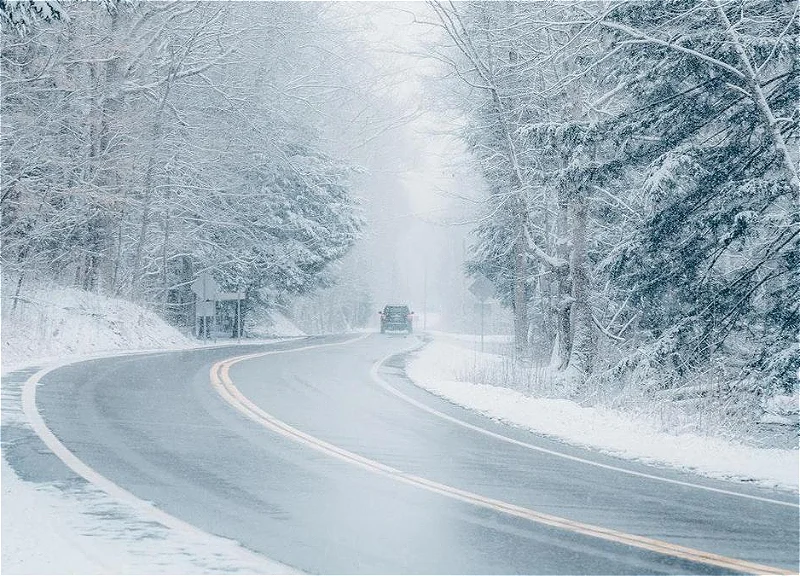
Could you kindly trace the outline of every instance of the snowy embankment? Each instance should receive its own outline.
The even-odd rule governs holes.
[[[177,522],[172,526],[164,526],[134,503],[118,500],[94,487],[23,480],[7,461],[9,443],[38,441],[21,408],[21,392],[26,376],[8,373],[26,366],[43,366],[54,362],[136,350],[186,349],[200,346],[197,341],[185,336],[152,313],[124,300],[108,298],[73,288],[30,288],[12,315],[9,301],[3,302],[2,335],[3,405],[2,512],[2,570],[7,573],[89,573],[292,573],[291,569],[248,551],[235,542],[216,537]],[[303,334],[287,320],[280,317],[270,332],[276,335],[295,336]]]
[[[40,287],[27,290],[25,300],[20,301],[15,312],[10,312],[10,303],[4,305],[2,323],[2,362],[4,373],[22,365],[116,350],[130,350],[189,347],[195,343],[153,313],[125,300],[110,298],[72,288],[49,288]]]
[[[27,290],[25,299],[19,302],[16,310],[11,314],[9,302],[4,303],[2,323],[2,373],[33,364],[45,364],[55,360],[76,359],[93,354],[120,351],[179,349],[195,348],[208,344],[186,336],[165,322],[156,314],[124,299],[111,298],[73,288],[41,286]],[[260,316],[256,332],[259,338],[266,340],[305,336],[290,320],[274,311],[268,317],[265,313]],[[219,339],[213,345],[233,344],[233,340]],[[246,344],[263,341],[247,340]]]
[[[499,361],[496,355],[481,354],[440,337],[418,352],[407,367],[408,376],[418,385],[457,404],[475,410],[493,418],[574,444],[588,447],[621,457],[688,470],[711,477],[746,481],[798,491],[798,450],[756,448],[716,437],[691,434],[670,434],[659,430],[657,423],[632,414],[600,406],[585,407],[569,400],[531,397],[512,389],[465,381],[464,374],[481,373],[474,369],[476,362],[490,365]]]
[[[481,341],[481,336],[474,334],[468,334],[450,333],[432,330],[428,330],[427,333],[439,338],[456,340],[466,342],[476,343]],[[484,342],[488,343],[513,344],[513,336],[505,335],[488,334],[483,337]]]

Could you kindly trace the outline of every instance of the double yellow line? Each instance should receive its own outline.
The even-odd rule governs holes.
[[[221,361],[213,365],[210,372],[211,383],[222,398],[247,417],[278,434],[325,454],[374,473],[457,500],[548,526],[693,562],[706,564],[733,571],[758,574],[794,574],[794,572],[724,556],[654,539],[635,535],[542,513],[526,508],[463,490],[410,474],[354,453],[298,430],[266,412],[243,395],[233,383],[229,374],[231,366],[242,361],[281,352],[271,351],[264,353],[249,354]],[[305,346],[302,350],[333,345],[332,344]],[[292,349],[285,352],[297,351],[301,349]]]

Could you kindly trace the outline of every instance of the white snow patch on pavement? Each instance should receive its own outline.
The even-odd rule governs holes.
[[[574,444],[594,448],[617,456],[689,470],[711,477],[755,481],[764,485],[798,491],[799,450],[755,448],[723,439],[686,433],[675,435],[658,430],[656,423],[621,411],[599,406],[585,407],[568,400],[530,397],[511,389],[457,380],[474,364],[477,353],[456,345],[434,340],[412,359],[407,368],[408,375],[416,384],[459,405],[475,410],[493,418]]]
[[[27,574],[128,574],[271,573],[280,574],[297,573],[286,567],[255,555],[234,542],[199,532],[184,532],[139,518],[127,505],[119,503],[90,487],[72,494],[51,485],[22,481],[2,458],[2,573]]]

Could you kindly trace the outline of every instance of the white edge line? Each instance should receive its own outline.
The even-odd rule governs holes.
[[[553,456],[629,475],[681,486],[697,489],[779,505],[795,508],[800,508],[799,504],[712,487],[631,470],[579,457],[533,445],[486,429],[469,423],[439,411],[405,394],[392,386],[378,375],[378,371],[385,362],[394,356],[409,353],[421,347],[417,346],[403,351],[389,354],[374,364],[370,372],[372,378],[380,386],[397,397],[414,406],[433,415],[450,422],[501,441]],[[430,391],[414,383],[422,390]]]
[[[47,426],[36,406],[36,389],[41,379],[50,372],[58,368],[91,359],[152,353],[138,351],[128,354],[105,355],[77,360],[65,361],[53,364],[36,372],[23,383],[22,402],[23,413],[34,431],[45,444],[66,466],[107,495],[132,507],[138,512],[148,516],[157,522],[169,528],[185,532],[202,539],[215,539],[238,547],[237,553],[244,561],[252,563],[258,568],[268,568],[268,573],[281,574],[303,574],[296,569],[270,559],[246,548],[237,541],[206,532],[161,510],[151,503],[141,499],[116,484],[93,469],[83,462],[63,444]]]

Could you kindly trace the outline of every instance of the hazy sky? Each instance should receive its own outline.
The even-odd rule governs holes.
[[[374,140],[372,176],[365,191],[370,217],[366,239],[374,268],[369,279],[375,302],[381,306],[387,302],[408,303],[420,313],[425,309],[442,313],[471,304],[465,291],[467,280],[462,273],[466,236],[477,213],[475,201],[464,201],[461,197],[480,198],[483,193],[483,181],[473,168],[467,151],[456,133],[460,120],[439,103],[439,95],[443,90],[440,64],[426,56],[425,42],[434,39],[439,30],[418,21],[434,19],[426,3],[390,3],[350,3],[337,5],[337,9],[359,22],[352,28],[363,36],[370,48],[369,60],[382,71],[381,96],[392,101],[396,116],[405,119],[384,138]],[[401,193],[402,199],[390,195]]]

